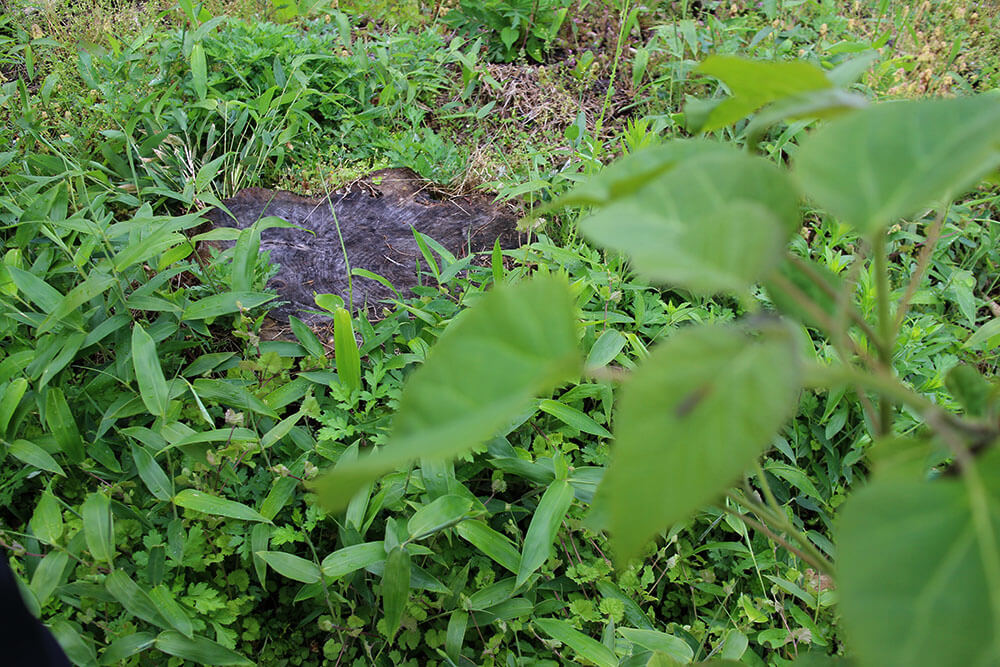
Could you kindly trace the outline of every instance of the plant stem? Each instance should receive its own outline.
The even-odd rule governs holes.
[[[935,248],[940,239],[947,210],[947,207],[942,207],[932,223],[929,229],[918,259],[917,266],[912,275],[904,295],[897,308],[893,331],[894,339],[898,333],[910,305],[912,298],[922,281],[930,262]]]
[[[879,337],[876,342],[882,369],[891,373],[892,363],[892,351],[894,339],[894,324],[890,314],[890,289],[887,258],[887,234],[881,233],[876,235],[873,244],[873,263],[877,287],[876,291]],[[877,426],[877,434],[884,437],[892,432],[893,404],[892,399],[884,393],[880,398],[879,410],[880,416]]]

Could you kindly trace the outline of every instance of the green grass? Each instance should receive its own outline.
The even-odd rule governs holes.
[[[192,251],[199,209],[250,185],[316,194],[376,168],[404,165],[449,188],[487,187],[530,212],[624,153],[687,134],[686,102],[726,95],[718,81],[695,70],[712,53],[771,59],[803,58],[829,70],[874,47],[880,53],[853,88],[872,100],[986,92],[998,84],[997,14],[982,3],[943,2],[907,12],[908,3],[662,2],[641,7],[627,31],[618,32],[631,3],[577,2],[550,47],[567,60],[500,67],[486,56],[504,49],[493,31],[453,40],[443,3],[349,3],[277,24],[269,2],[208,3],[198,21],[168,3],[33,3],[11,0],[0,22],[0,541],[24,585],[29,606],[53,629],[75,663],[159,664],[247,658],[267,664],[561,664],[576,657],[533,621],[553,616],[614,647],[615,628],[648,628],[674,637],[674,657],[731,657],[749,665],[784,665],[807,650],[836,656],[844,652],[834,590],[785,547],[724,512],[727,499],[674,526],[626,567],[613,567],[605,536],[587,517],[595,481],[609,459],[619,376],[640,364],[652,346],[688,324],[732,320],[745,312],[740,303],[647,284],[620,255],[587,245],[576,230],[581,211],[563,207],[530,219],[531,242],[490,268],[475,267],[439,285],[428,269],[414,295],[373,322],[355,316],[363,381],[355,391],[340,381],[331,333],[295,331],[298,342],[261,340],[263,304],[241,309],[224,295],[239,285],[241,306],[262,302],[270,266],[238,248],[202,261]],[[451,464],[398,469],[381,479],[344,513],[327,514],[303,481],[385,441],[405,381],[456,317],[493,287],[540,271],[566,275],[574,293],[582,352],[611,363],[609,372],[567,383],[545,397],[564,407],[527,413],[507,432]],[[947,372],[962,362],[996,376],[996,336],[968,346],[968,337],[998,315],[997,191],[986,186],[950,208],[893,357],[897,373],[916,390],[954,411],[962,409],[946,385]],[[831,527],[846,496],[869,472],[865,401],[849,392],[803,392],[796,415],[761,462],[767,484],[791,521],[832,559]],[[575,497],[532,586],[516,590],[502,560],[450,527],[414,543],[410,590],[394,640],[382,616],[390,584],[385,559],[371,556],[319,583],[300,573],[333,554],[393,551],[414,515],[438,496],[440,479],[455,479],[501,552],[522,547],[543,494],[563,464],[572,467]],[[875,313],[875,277],[858,261],[859,236],[825,214],[815,213],[791,245],[797,253],[853,281],[865,317]],[[924,219],[896,225],[888,241],[891,285],[900,297],[921,255]],[[192,488],[267,515],[273,524],[181,507],[170,498]],[[775,161],[792,160],[807,125],[790,122],[765,133],[759,150]],[[280,551],[301,558],[283,571],[254,554]],[[722,140],[744,143],[745,121],[714,133]],[[833,343],[808,330],[818,358],[833,358]],[[136,585],[109,585],[109,560]],[[920,420],[903,411],[898,432],[920,432]],[[620,33],[622,46],[615,82],[610,79]],[[137,325],[149,333],[151,342],[135,343]],[[618,637],[621,654],[641,652]]]

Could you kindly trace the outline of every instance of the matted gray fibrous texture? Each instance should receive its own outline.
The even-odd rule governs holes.
[[[504,249],[518,246],[513,213],[482,195],[435,197],[418,175],[408,169],[380,170],[328,197],[305,197],[293,193],[255,188],[244,189],[222,203],[235,215],[235,220],[217,208],[205,216],[216,225],[245,228],[264,216],[276,216],[303,229],[273,228],[262,231],[261,251],[270,251],[270,259],[281,266],[279,272],[268,283],[286,303],[271,311],[271,316],[285,322],[291,313],[311,324],[318,324],[327,318],[307,311],[316,309],[313,293],[334,293],[348,299],[348,275],[345,250],[351,269],[364,268],[389,280],[404,297],[409,296],[409,288],[417,284],[417,260],[426,265],[411,229],[435,239],[457,257],[490,250],[498,237]],[[360,307],[394,296],[392,291],[373,279],[352,276],[353,304]]]

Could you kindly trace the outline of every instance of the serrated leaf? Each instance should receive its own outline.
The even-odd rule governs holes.
[[[587,238],[603,246],[625,252],[639,272],[653,280],[677,285],[698,293],[743,292],[767,274],[780,257],[787,239],[799,225],[798,196],[786,174],[767,161],[730,148],[724,151],[716,150],[685,160],[680,167],[664,172],[648,182],[630,197],[600,209],[579,224]]]
[[[381,452],[338,467],[313,484],[324,503],[333,510],[343,508],[360,488],[377,477],[415,459],[447,458],[461,453],[491,437],[511,419],[530,406],[532,397],[569,378],[579,367],[572,299],[565,282],[554,277],[540,277],[513,287],[497,287],[459,317],[441,336],[424,365],[412,374],[403,392],[389,443]]]
[[[619,662],[614,652],[596,640],[580,632],[567,622],[549,618],[540,618],[532,621],[535,626],[551,637],[566,644],[582,658],[600,667],[617,667]]]
[[[246,505],[191,489],[186,489],[174,496],[173,502],[179,506],[203,513],[247,521],[262,522],[269,522],[268,519]]]
[[[769,445],[774,434],[792,413],[801,384],[795,339],[790,330],[776,325],[752,337],[732,326],[716,324],[684,328],[654,350],[643,366],[625,383],[616,419],[615,446],[609,466],[597,493],[597,501],[605,506],[616,556],[623,562],[637,553],[645,541],[676,521],[680,521],[717,496]]]
[[[821,207],[867,236],[879,233],[900,218],[918,213],[923,208],[949,202],[976,183],[1000,164],[1000,99],[990,96],[975,96],[965,98],[884,103],[833,121],[803,141],[796,155],[794,174],[805,192]]]
[[[320,579],[320,568],[313,562],[289,553],[274,551],[261,551],[255,553],[278,573],[290,579],[308,584],[317,583]]]
[[[542,566],[552,553],[553,545],[561,523],[572,502],[574,495],[573,487],[565,480],[556,480],[551,483],[543,494],[533,515],[526,534],[517,573],[516,586],[521,587],[535,571]]]

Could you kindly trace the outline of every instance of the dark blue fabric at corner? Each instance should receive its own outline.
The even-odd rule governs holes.
[[[29,613],[21,597],[16,581],[5,556],[0,558],[0,664],[9,667],[69,667],[70,663],[61,648],[46,627]]]

